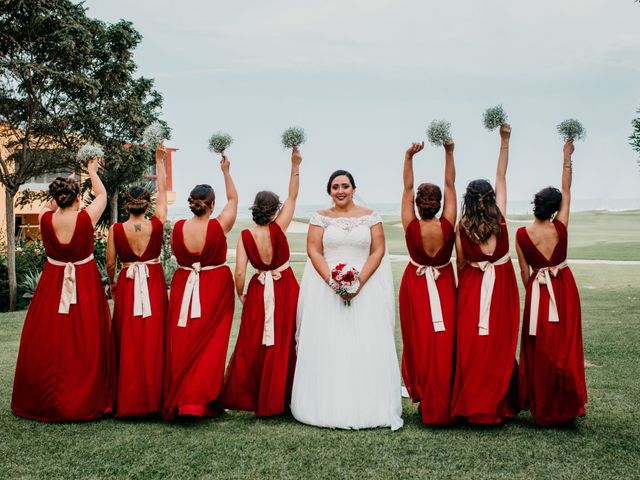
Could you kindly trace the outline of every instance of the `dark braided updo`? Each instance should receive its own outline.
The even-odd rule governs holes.
[[[258,225],[267,225],[273,221],[281,205],[278,195],[270,191],[261,191],[257,193],[253,204],[250,208],[254,222]]]
[[[442,193],[440,187],[431,183],[423,183],[418,186],[416,194],[415,203],[418,209],[420,217],[424,220],[432,219],[441,208]]]
[[[201,216],[205,214],[208,209],[212,209],[215,201],[215,194],[213,188],[207,184],[200,184],[193,188],[188,198],[189,209],[197,216]]]
[[[533,203],[534,205],[534,210],[533,212],[535,217],[541,220],[547,220],[552,218],[559,209],[562,201],[562,193],[557,188],[549,186],[541,190],[535,194]]]
[[[474,242],[478,244],[485,243],[492,235],[501,236],[501,213],[496,203],[495,191],[491,185],[487,180],[474,180],[469,183],[463,198],[463,205],[460,223],[464,229],[468,237]]]
[[[143,214],[146,212],[151,202],[151,196],[148,190],[139,186],[131,186],[125,195],[126,201],[125,206],[125,210],[129,213],[136,216]]]
[[[80,186],[76,179],[58,176],[49,186],[49,193],[56,202],[57,206],[61,208],[65,208],[72,205],[80,194]]]

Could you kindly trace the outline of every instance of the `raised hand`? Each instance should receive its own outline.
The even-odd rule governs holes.
[[[292,149],[291,160],[292,164],[296,166],[300,165],[302,161],[302,157],[299,150],[297,146],[294,146]]]
[[[565,156],[571,156],[574,152],[575,149],[574,144],[572,140],[566,140],[566,141],[563,148],[563,152]]]
[[[230,162],[228,158],[224,152],[221,155],[220,167],[223,172],[224,173],[228,173],[230,168]]]
[[[87,169],[89,174],[96,174],[101,165],[100,166],[100,162],[98,158],[93,157],[89,159],[87,165]]]
[[[166,155],[166,147],[164,146],[164,142],[160,142],[157,147],[155,153],[155,157],[156,163],[164,161],[164,159]]]
[[[407,150],[405,154],[406,157],[411,158],[417,153],[423,150],[424,146],[424,141],[420,143],[414,142],[412,144]]]
[[[449,153],[453,153],[454,149],[454,144],[455,146],[453,139],[449,138],[444,142],[444,146],[445,152]]]
[[[502,140],[509,140],[511,134],[511,130],[512,130],[510,125],[506,123],[503,123],[500,127],[500,131],[499,129],[500,135]]]

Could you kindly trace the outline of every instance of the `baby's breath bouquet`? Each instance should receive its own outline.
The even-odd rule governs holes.
[[[284,148],[290,148],[297,147],[306,142],[306,136],[303,128],[299,127],[292,127],[285,130],[282,134],[281,140]]]
[[[557,126],[557,130],[561,137],[566,141],[571,141],[584,139],[586,135],[586,131],[582,125],[578,120],[574,119],[569,119],[562,122]]]
[[[483,118],[483,122],[486,129],[492,131],[499,127],[504,123],[506,123],[508,118],[506,113],[501,105],[498,105],[487,109],[484,113]]]
[[[153,121],[144,131],[142,136],[143,142],[146,148],[151,150],[155,150],[160,143],[165,140],[169,138],[169,131],[165,125],[158,121]]]
[[[428,127],[427,132],[428,141],[436,146],[443,146],[446,141],[451,138],[450,129],[451,124],[447,121],[443,120],[433,120]]]
[[[220,131],[215,133],[210,137],[209,142],[209,150],[216,153],[223,153],[233,142],[233,138],[228,134]]]
[[[100,159],[104,158],[104,151],[101,145],[96,143],[85,143],[78,151],[76,157],[78,162],[86,164],[88,160],[92,158],[96,158]]]

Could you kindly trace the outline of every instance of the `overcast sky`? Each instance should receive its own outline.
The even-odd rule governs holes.
[[[562,144],[554,128],[564,118],[578,118],[587,129],[586,141],[577,143],[574,158],[574,199],[640,198],[640,170],[627,139],[631,132],[630,122],[640,104],[640,5],[630,0],[540,0],[533,2],[506,0],[411,1],[395,0],[261,1],[86,0],[90,15],[112,23],[121,18],[131,21],[144,37],[135,54],[140,74],[154,78],[164,98],[163,118],[174,128],[170,145],[179,148],[174,161],[174,189],[182,206],[192,185],[211,182],[221,198],[223,185],[216,159],[207,150],[207,138],[216,130],[228,131],[236,141],[228,151],[242,204],[249,204],[257,190],[270,189],[285,196],[290,158],[279,142],[281,131],[294,124],[305,128],[309,141],[303,147],[300,203],[327,203],[325,188],[328,175],[339,167],[354,173],[360,197],[369,203],[400,202],[403,153],[411,141],[424,139],[426,126],[434,117],[450,120],[455,144],[458,192],[473,178],[494,178],[499,142],[497,133],[484,130],[481,120],[484,109],[502,102],[513,128],[508,183],[510,200],[527,200],[541,187],[560,182]],[[443,152],[429,145],[416,159],[416,181],[443,182]]]

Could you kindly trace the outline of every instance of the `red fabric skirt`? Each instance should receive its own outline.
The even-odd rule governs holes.
[[[481,286],[483,275],[481,270],[467,265],[460,274],[458,289],[456,360],[455,377],[452,400],[452,416],[457,419],[466,419],[469,423],[490,424],[500,423],[506,418],[515,416],[519,412],[518,391],[518,369],[515,357],[517,344],[519,321],[519,294],[512,263],[495,267],[495,281],[491,305],[489,324],[489,336],[479,336],[478,331]]]
[[[403,341],[402,372],[404,383],[413,401],[420,402],[420,410],[423,423],[445,425],[451,423],[450,409],[455,339],[456,288],[453,267],[450,265],[442,269],[436,284],[439,293],[445,327],[445,331],[439,332],[434,331],[428,293],[425,276],[416,276],[416,266],[409,264],[404,272],[399,293],[399,307]]]
[[[281,414],[289,407],[296,358],[295,347],[296,315],[299,286],[291,269],[286,269],[279,280],[274,281],[275,299],[274,323],[275,339],[274,346],[262,346],[263,327],[265,319],[263,298],[264,286],[260,284],[256,275],[251,279],[243,307],[241,325],[235,349],[226,373],[224,390],[221,399],[220,405],[225,408],[255,412],[259,416],[269,416]]]
[[[558,309],[559,323],[548,322],[549,310],[549,295],[546,286],[540,286],[540,299],[536,335],[529,335],[529,319],[531,303],[531,282],[528,286],[526,293],[520,357],[520,398],[522,408],[528,406],[535,422],[541,425],[553,425],[567,422],[575,418],[586,414],[585,405],[587,401],[587,395],[584,368],[580,299],[573,275],[569,269],[565,268],[560,271],[557,277],[551,278]]]
[[[177,326],[184,290],[189,274],[188,270],[178,269],[173,278],[170,293],[167,333],[167,345],[165,375],[164,417],[169,420],[178,415],[215,416],[221,413],[217,403],[222,387],[227,350],[234,310],[234,285],[230,269],[227,266],[200,272],[200,288],[201,318],[188,318],[186,327]]]
[[[165,352],[165,330],[167,306],[167,290],[163,270],[161,264],[149,264],[148,286],[152,315],[145,318],[133,315],[134,295],[134,280],[126,277],[127,270],[123,269],[119,274],[114,305],[114,326],[118,364],[118,382],[116,408],[116,416],[139,416],[162,412]]]
[[[64,271],[64,267],[46,263],[26,316],[21,339],[15,375],[12,403],[12,410],[16,415],[46,422],[92,420],[112,411],[115,397],[115,354],[109,307],[102,282],[95,261],[76,266],[77,304],[71,306],[68,314],[58,314]]]

